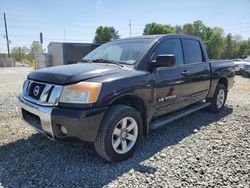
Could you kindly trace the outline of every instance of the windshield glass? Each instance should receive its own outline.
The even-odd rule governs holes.
[[[123,40],[106,43],[100,46],[91,52],[82,59],[85,60],[89,60],[87,61],[97,60],[99,59],[111,61],[115,61],[122,64],[135,64],[142,54],[153,40],[151,39],[132,39],[128,40]]]

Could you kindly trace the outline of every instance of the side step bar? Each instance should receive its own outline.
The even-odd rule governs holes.
[[[199,103],[192,105],[181,110],[168,115],[162,117],[158,119],[152,121],[149,126],[150,129],[155,129],[159,127],[163,126],[173,121],[190,114],[202,109],[210,105],[212,103],[208,102],[199,102]]]

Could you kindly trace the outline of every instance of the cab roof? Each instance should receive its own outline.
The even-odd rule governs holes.
[[[200,38],[195,36],[180,34],[158,34],[156,35],[146,35],[140,36],[130,37],[122,39],[117,39],[120,40],[135,39],[156,39],[169,38],[173,38],[171,37],[175,38],[177,37],[178,38],[188,38],[193,39],[200,40]]]

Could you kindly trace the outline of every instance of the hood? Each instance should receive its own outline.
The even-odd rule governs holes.
[[[94,78],[101,77],[114,74],[121,72],[125,72],[129,70],[127,70],[115,65],[98,64],[86,63],[81,63],[77,64],[67,65],[54,67],[41,69],[31,72],[28,76],[28,78],[34,80],[38,81],[51,83],[63,85],[66,84],[76,83],[77,82]]]

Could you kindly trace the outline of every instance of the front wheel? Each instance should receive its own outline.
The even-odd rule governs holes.
[[[101,126],[96,139],[94,143],[95,148],[97,152],[100,156],[108,161],[117,162],[125,160],[133,156],[139,146],[142,136],[142,119],[139,112],[133,108],[128,106],[122,105],[117,105],[112,107],[111,107],[105,115],[102,121]]]
[[[210,100],[211,104],[208,108],[209,111],[214,112],[220,112],[223,108],[225,104],[227,96],[227,92],[226,87],[222,84],[218,84],[215,91],[213,98]]]

